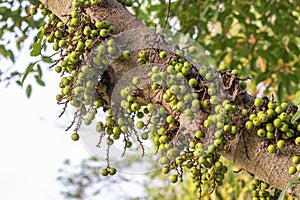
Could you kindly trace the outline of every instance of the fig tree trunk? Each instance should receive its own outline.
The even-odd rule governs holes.
[[[300,147],[295,145],[294,142],[288,141],[285,147],[272,154],[267,151],[268,141],[259,137],[256,132],[257,128],[255,128],[251,131],[245,128],[245,123],[248,117],[237,113],[235,120],[239,131],[234,140],[230,141],[229,147],[226,152],[221,152],[222,156],[231,161],[239,168],[248,172],[258,178],[282,190],[286,188],[293,176],[289,174],[289,167],[292,163],[292,157],[296,155],[300,156]],[[136,43],[140,46],[160,48],[156,45],[161,45],[160,49],[171,49],[175,48],[163,42],[163,38],[155,35],[153,31],[145,26],[144,24],[115,0],[101,0],[100,6],[88,8],[88,12],[93,20],[107,20],[114,28],[114,33],[116,35],[125,31],[140,30],[131,32],[138,35],[132,35],[133,40],[127,39],[132,43]],[[222,76],[222,72],[217,72],[222,79],[223,83],[223,89],[224,93],[222,95],[234,103],[237,107],[249,110],[253,109],[254,105],[254,99],[240,87],[236,78],[232,76]],[[107,93],[107,102],[111,101],[112,89],[116,83],[127,71],[131,69],[131,63],[118,64],[110,65],[107,71],[109,78],[105,81],[109,85]],[[72,0],[40,0],[43,4],[63,21],[66,22],[68,13],[73,10],[72,5]],[[207,116],[206,112],[200,112],[191,123],[183,116],[180,117],[180,127],[182,134],[188,134],[193,133],[200,128],[204,129],[203,124]],[[145,97],[150,96],[151,91],[145,86],[143,93],[140,97],[144,96],[146,102],[156,102],[158,93],[154,94],[154,98],[147,98]],[[289,194],[298,197],[299,186],[288,189]],[[207,135],[206,144],[212,138]],[[167,102],[163,105],[168,109]],[[106,107],[109,108],[110,103],[107,103]],[[140,76],[145,76],[141,72]],[[207,134],[213,134],[208,131]],[[128,38],[131,35],[127,34]]]

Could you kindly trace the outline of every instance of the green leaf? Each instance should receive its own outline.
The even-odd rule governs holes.
[[[293,123],[300,118],[300,108],[298,108],[298,110],[292,118],[291,122]]]
[[[258,73],[258,74],[255,81],[258,83],[259,83],[265,80],[269,77],[271,76],[271,72],[269,71],[264,73],[262,72],[263,73]]]
[[[42,45],[42,43],[40,42],[35,42],[37,43],[33,43],[31,53],[30,51],[30,56],[34,56],[33,57],[41,55]]]
[[[98,161],[98,158],[96,157],[92,157],[88,160],[94,161]]]
[[[45,86],[45,82],[42,80],[40,76],[36,75],[35,78],[37,83],[41,86]]]
[[[147,9],[149,12],[156,11],[162,8],[162,6],[160,5],[152,5],[147,8]]]
[[[0,38],[2,38],[4,31],[3,27],[1,27],[0,30]]]
[[[43,74],[41,68],[39,64],[38,63],[37,68],[38,76],[41,78]]]
[[[282,82],[279,82],[278,87],[277,95],[278,97],[278,101],[281,102],[283,98],[284,92],[283,88],[284,89]]]
[[[300,52],[298,46],[294,43],[289,43],[288,46],[288,48],[292,51],[297,55],[299,55]]]
[[[20,75],[20,73],[16,71],[12,72],[11,72],[10,76],[12,77],[15,76]]]
[[[300,105],[300,94],[299,91],[296,95],[295,105],[296,103],[296,105]]]
[[[29,99],[30,98],[32,90],[31,84],[30,86],[29,84],[26,88],[26,95]]]
[[[54,62],[53,61],[50,57],[45,57],[44,56],[43,61],[50,64]]]
[[[25,80],[28,75],[32,70],[35,65],[38,61],[37,61],[33,63],[32,63],[28,66],[22,79],[21,83],[22,87]]]
[[[39,30],[37,34],[38,39],[41,40],[43,39],[44,34],[45,34],[43,30]]]
[[[12,51],[13,50],[7,50],[4,45],[0,45],[0,54],[1,54],[5,57],[9,57],[14,63],[15,60],[14,55]]]
[[[27,40],[27,35],[23,34],[25,35],[21,36],[18,40],[17,38],[16,45],[17,43],[17,47],[20,51],[21,46],[21,43],[25,41],[26,38]]]
[[[15,62],[15,58],[13,52],[11,50],[7,50],[7,55],[11,60],[11,61]]]
[[[22,86],[22,85],[21,81],[17,80],[16,83],[17,85]]]

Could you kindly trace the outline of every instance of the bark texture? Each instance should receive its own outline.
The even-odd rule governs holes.
[[[237,137],[230,144],[230,148],[228,152],[221,154],[226,158],[231,161],[240,168],[254,175],[258,178],[280,189],[285,189],[293,176],[289,175],[288,168],[292,164],[291,160],[292,156],[296,155],[300,156],[300,147],[291,143],[287,144],[285,148],[276,154],[271,154],[267,152],[267,141],[260,139],[256,134],[255,129],[252,131],[248,131],[244,128],[240,127],[240,131]],[[129,37],[127,40],[132,43],[136,43],[141,46],[146,45],[154,46],[158,44],[164,49],[173,48],[157,40],[159,40],[150,29],[149,29],[139,20],[115,0],[102,0],[100,7],[94,7],[88,10],[93,20],[107,20],[115,29],[115,34],[130,30],[135,30],[133,34],[139,33],[138,37],[134,34],[131,41]],[[249,94],[240,91],[242,90],[236,85],[238,84],[230,82],[232,89],[226,90],[225,95],[231,100],[236,102],[237,107],[249,109],[253,104],[253,99]],[[65,22],[67,19],[66,15],[72,10],[72,0],[40,0],[43,4]],[[181,116],[181,129],[183,134],[187,134],[191,132],[195,132],[202,123],[204,119],[203,115],[198,115],[192,123],[188,122]],[[110,77],[114,77],[110,81],[109,85],[115,85],[119,78],[130,69],[130,63],[123,67],[120,65],[113,66],[108,72]],[[288,192],[294,196],[297,196],[300,186],[293,187],[295,188],[290,188]],[[111,93],[109,93],[108,98],[110,98]],[[147,93],[146,88],[143,92]],[[155,97],[151,100],[155,101]]]

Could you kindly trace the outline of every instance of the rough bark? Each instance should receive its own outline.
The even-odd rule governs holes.
[[[266,147],[267,144],[265,140],[261,140],[256,134],[255,131],[248,131],[245,129],[241,129],[237,137],[230,144],[230,148],[228,152],[221,154],[226,158],[234,163],[238,167],[254,175],[258,178],[280,189],[285,189],[292,177],[288,172],[288,168],[291,164],[291,157],[295,155],[300,156],[300,147],[290,143],[276,154],[271,154],[267,152]],[[115,0],[102,0],[100,7],[89,9],[89,13],[94,20],[106,20],[115,27],[115,32],[118,33],[132,29],[141,29],[139,37],[138,35],[139,40],[133,41],[131,42],[144,42],[144,44],[148,44],[155,42],[153,39],[153,32],[146,27],[142,22],[124,8]],[[49,9],[65,22],[67,20],[66,16],[72,9],[71,5],[72,0],[41,0],[47,7]],[[233,88],[227,91],[227,96],[235,99],[233,99],[240,108],[250,108],[253,104],[253,98],[245,92],[239,93],[239,88]],[[196,118],[192,124],[188,123],[185,123],[186,119],[182,119],[181,128],[184,127],[185,132],[193,132],[198,129],[199,125],[203,122],[203,116],[196,116]],[[122,75],[130,69],[126,68],[122,68],[122,66],[116,66],[115,68],[109,71],[111,77],[115,77],[111,80],[110,84],[114,85]],[[296,187],[289,189],[289,193],[298,197],[296,193],[299,191],[300,187],[296,185]]]

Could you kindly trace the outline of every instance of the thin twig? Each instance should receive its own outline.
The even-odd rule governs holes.
[[[134,135],[135,135],[140,147],[141,147],[142,152],[142,156],[143,158],[145,154],[145,150],[143,144],[143,143],[140,139],[136,131],[134,130],[133,129]]]
[[[168,6],[167,15],[163,26],[163,30],[162,32],[163,34],[166,27],[168,21],[170,17],[171,5],[171,0],[168,0]]]

